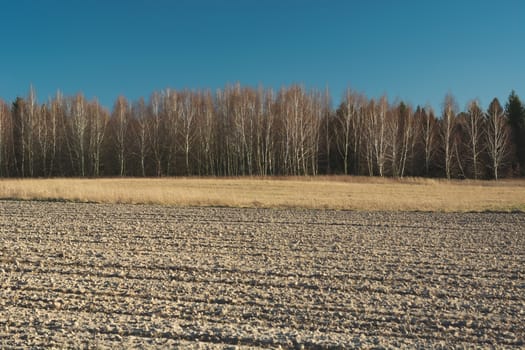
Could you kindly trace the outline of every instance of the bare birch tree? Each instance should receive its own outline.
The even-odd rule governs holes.
[[[151,119],[148,124],[148,131],[150,143],[150,147],[152,151],[155,165],[156,176],[160,177],[163,173],[162,161],[163,155],[163,122],[161,112],[161,96],[158,92],[154,92],[150,99]]]
[[[349,89],[347,89],[340,107],[337,114],[335,133],[336,135],[335,141],[337,149],[342,157],[344,175],[349,173],[350,154],[355,151],[355,145],[354,141],[355,136],[354,129],[359,123],[358,121],[361,114],[361,108],[357,94]]]
[[[485,150],[484,135],[484,114],[479,105],[478,100],[473,100],[468,103],[468,107],[464,123],[464,127],[466,138],[464,141],[464,145],[466,150],[465,159],[467,160],[467,164],[471,169],[471,174],[474,179],[478,179],[480,176],[482,168],[482,155]]]
[[[434,162],[434,158],[438,148],[438,123],[431,107],[428,107],[420,111],[419,120],[421,127],[421,137],[422,151],[424,162],[425,175],[430,177],[430,168],[433,162]]]
[[[366,164],[367,172],[369,176],[374,176],[374,141],[375,129],[374,121],[375,117],[376,101],[373,99],[368,102],[366,107],[364,115],[363,128],[363,145],[362,150],[363,154]]]
[[[398,147],[397,165],[395,166],[395,170],[394,176],[404,177],[405,175],[407,164],[411,157],[413,157],[413,150],[416,138],[415,137],[417,131],[412,109],[410,106],[408,106],[402,102],[398,107],[393,116],[397,119],[397,131],[398,135],[397,139],[400,144]]]
[[[379,176],[383,177],[385,174],[386,154],[387,146],[385,136],[386,123],[388,108],[388,103],[387,99],[384,95],[377,103],[374,102],[370,104],[368,109],[369,117],[367,121],[369,132],[369,140],[366,141],[371,143],[373,157]]]
[[[491,103],[487,111],[486,142],[488,156],[490,161],[489,166],[492,171],[493,178],[497,180],[500,176],[500,170],[506,165],[510,155],[510,133],[509,126],[502,107],[496,97]]]
[[[253,91],[246,89],[241,89],[240,85],[237,84],[229,90],[229,103],[231,110],[234,136],[233,143],[235,151],[237,168],[238,167],[240,176],[245,174],[252,175],[252,146],[251,137],[253,126],[254,110],[255,110],[253,102]]]
[[[113,112],[113,123],[115,142],[117,157],[119,172],[119,176],[124,176],[126,169],[126,151],[128,126],[130,117],[130,107],[128,102],[123,96],[119,96],[116,101]]]
[[[317,160],[317,156],[319,139],[319,133],[322,111],[322,104],[319,99],[319,94],[312,91],[308,96],[302,87],[298,86],[293,86],[290,88],[281,90],[276,102],[279,118],[282,122],[281,126],[283,139],[282,144],[283,173],[289,175],[302,175],[315,174],[317,171],[317,167],[312,160]]]
[[[198,99],[197,94],[190,91],[185,91],[179,95],[180,103],[179,113],[180,115],[182,134],[184,155],[186,171],[186,175],[190,176],[192,172],[190,162],[191,148],[192,148],[195,136],[194,123],[196,118],[196,114]]]
[[[90,171],[92,175],[96,177],[100,176],[101,160],[102,148],[106,133],[107,126],[109,123],[109,115],[108,111],[101,107],[97,99],[88,104],[89,128],[89,155],[91,167]]]
[[[148,110],[144,98],[140,98],[139,101],[134,104],[132,112],[135,122],[135,135],[138,148],[138,156],[139,160],[140,172],[141,176],[146,177],[146,159],[148,155],[149,146],[150,140],[149,141],[148,122]]]
[[[208,90],[200,95],[199,110],[197,114],[198,122],[197,135],[198,142],[200,146],[201,155],[200,157],[203,163],[202,170],[203,174],[215,176],[217,173],[217,156],[215,152],[216,142],[215,134],[216,130],[216,122],[213,98],[211,92]]]
[[[0,176],[5,176],[9,174],[9,159],[8,155],[9,151],[9,144],[11,139],[12,131],[12,122],[10,113],[9,109],[7,105],[4,101],[0,99]]]
[[[228,87],[224,90],[218,89],[215,94],[215,112],[217,135],[221,135],[217,139],[218,158],[218,174],[227,176],[238,175],[238,171],[237,164],[238,158],[236,150],[238,149],[232,118],[233,114],[231,110],[232,96],[233,93],[231,87]]]
[[[38,118],[38,106],[36,94],[35,90],[31,84],[27,99],[27,105],[26,103],[27,110],[25,114],[27,118],[25,121],[26,125],[26,131],[25,135],[27,137],[25,141],[27,154],[27,158],[29,170],[29,174],[32,178],[34,175],[34,166],[35,158],[34,145],[35,125]]]
[[[74,160],[76,167],[76,173],[81,176],[86,176],[86,169],[87,143],[88,129],[87,131],[88,124],[87,107],[85,99],[82,94],[77,94],[75,97],[68,101],[68,113],[70,124],[70,148],[74,156]]]
[[[258,88],[255,92],[254,103],[254,118],[253,122],[254,126],[253,145],[254,153],[253,157],[254,161],[254,174],[259,175],[265,175],[265,166],[264,162],[265,146],[264,138],[265,126],[265,120],[266,114],[264,102],[265,97],[265,93],[262,88]]]
[[[48,163],[49,155],[51,147],[51,125],[50,121],[51,115],[48,108],[45,104],[39,107],[38,117],[34,124],[35,124],[35,148],[37,149],[38,167],[34,170],[36,175],[43,176],[48,176]]]
[[[176,157],[178,145],[179,128],[180,120],[180,113],[179,94],[174,90],[170,89],[166,89],[161,96],[161,103],[163,123],[162,138],[164,140],[163,147],[165,151],[165,173],[169,176],[174,174],[176,167]]]
[[[64,101],[63,94],[59,91],[57,91],[54,98],[50,100],[49,105],[49,113],[50,117],[49,121],[50,125],[51,143],[50,157],[49,172],[48,176],[54,175],[56,170],[57,164],[56,163],[57,155],[61,152],[60,145],[60,140],[61,130],[60,125],[63,125],[65,122],[64,115],[65,117]],[[60,162],[58,165],[60,166]]]
[[[452,175],[453,162],[455,143],[454,131],[456,124],[457,104],[454,98],[451,94],[447,94],[443,103],[443,110],[441,124],[441,144],[446,178],[450,179]]]
[[[326,149],[322,148],[322,135],[321,131],[323,126],[323,121],[330,119],[332,115],[332,100],[327,86],[324,91],[319,91],[315,94],[317,102],[314,104],[316,107],[314,115],[314,119],[312,125],[312,136],[311,141],[314,151],[311,157],[311,162],[313,170],[313,174],[317,175],[321,172],[319,168],[321,156],[323,156],[329,164],[330,158],[329,154],[330,152],[330,143],[326,142]]]
[[[263,130],[263,144],[261,164],[262,171],[260,174],[264,176],[276,173],[277,160],[276,157],[276,116],[273,106],[274,102],[274,93],[271,89],[266,91],[263,98],[263,110],[260,116],[263,120],[261,121]]]
[[[385,135],[384,139],[385,149],[385,172],[394,177],[399,177],[399,168],[400,148],[401,144],[400,139],[400,111],[396,108],[389,108],[385,120]]]

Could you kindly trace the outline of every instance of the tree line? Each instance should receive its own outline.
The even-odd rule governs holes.
[[[525,170],[525,107],[513,90],[504,107],[495,97],[485,111],[477,100],[470,101],[464,111],[460,111],[453,95],[447,94],[438,113],[430,107],[413,107],[403,102],[389,102],[386,96],[374,100],[348,88],[339,106],[333,108],[329,92],[295,85],[278,90],[244,87],[237,84],[213,91],[207,90],[166,90],[154,92],[148,100],[129,101],[123,96],[118,97],[111,111],[101,106],[97,100],[88,100],[81,94],[65,97],[59,92],[45,103],[39,103],[32,86],[26,97],[18,97],[10,103],[0,100],[0,177],[60,177],[141,176],[244,176],[343,174],[402,177],[416,176],[477,179],[522,176]]]

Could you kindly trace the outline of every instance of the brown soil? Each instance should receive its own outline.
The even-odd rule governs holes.
[[[407,213],[203,208],[173,208],[157,206],[0,201],[0,347],[147,348],[184,347],[207,348],[281,347],[285,348],[412,347],[521,347],[525,342],[525,213]]]

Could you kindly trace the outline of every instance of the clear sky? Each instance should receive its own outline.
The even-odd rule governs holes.
[[[439,110],[446,92],[456,97],[461,110],[470,99],[478,98],[485,108],[495,96],[504,103],[512,89],[525,99],[525,1],[519,0],[354,0],[99,0],[0,0],[0,98],[11,101],[18,95],[25,96],[31,83],[35,87],[39,100],[43,101],[60,89],[67,96],[82,91],[89,100],[95,96],[109,108],[119,94],[133,100],[165,88],[218,88],[230,83],[278,88],[296,83],[321,89],[329,86],[334,102],[338,103],[345,88],[350,87],[373,98],[385,94],[392,100],[401,99],[415,105],[430,104]]]

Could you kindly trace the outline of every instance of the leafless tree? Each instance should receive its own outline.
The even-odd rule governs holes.
[[[57,154],[60,153],[60,137],[62,128],[59,126],[65,123],[64,115],[65,117],[64,101],[63,94],[59,91],[57,91],[54,98],[50,100],[49,105],[49,115],[51,146],[50,155],[50,159],[49,172],[48,176],[54,175],[56,164]]]
[[[277,147],[276,144],[276,115],[273,107],[274,101],[274,91],[270,89],[265,92],[259,91],[259,94],[263,94],[265,96],[261,96],[262,110],[258,115],[259,119],[259,124],[262,131],[261,136],[259,164],[260,175],[267,176],[265,175],[275,174],[277,165],[276,152]]]
[[[162,121],[163,128],[162,132],[163,136],[161,137],[164,141],[163,147],[165,151],[165,160],[166,164],[165,167],[166,175],[173,175],[176,168],[176,157],[178,145],[178,141],[180,121],[180,101],[177,91],[170,89],[165,89],[161,95]]]
[[[466,150],[466,154],[464,156],[468,164],[471,168],[472,175],[474,179],[478,179],[481,173],[482,165],[482,155],[485,150],[484,135],[484,114],[479,105],[478,100],[473,100],[468,103],[467,113],[465,114],[464,127],[466,138],[464,141],[464,146]]]
[[[217,144],[217,148],[221,151],[217,153],[218,159],[218,174],[227,176],[238,175],[238,141],[235,136],[235,131],[233,125],[233,116],[232,107],[234,90],[230,87],[227,87],[224,91],[219,89],[215,92],[215,114],[217,133]]]
[[[310,168],[309,173],[314,176],[318,175],[319,152],[321,123],[329,108],[330,100],[327,94],[317,90],[310,91],[311,111],[307,120],[306,135],[306,150],[307,158],[310,164]]]
[[[38,116],[34,124],[35,128],[35,146],[37,157],[37,169],[34,169],[35,175],[44,176],[49,174],[48,166],[48,162],[50,150],[52,145],[51,142],[51,126],[50,119],[51,115],[46,105],[44,103],[39,109],[37,114]]]
[[[197,137],[201,154],[200,158],[202,161],[202,173],[208,175],[217,175],[217,157],[215,148],[216,144],[215,131],[216,133],[216,123],[213,97],[210,91],[208,90],[200,94],[199,108],[197,115],[197,121],[198,125],[197,130]]]
[[[390,150],[388,158],[391,165],[391,172],[392,176],[399,177],[405,176],[406,169],[408,160],[413,156],[413,150],[415,141],[416,125],[413,115],[412,108],[401,102],[396,108],[392,108],[388,114],[387,129],[387,142],[389,150]]]
[[[265,117],[266,112],[264,108],[264,103],[265,93],[262,88],[258,88],[258,89],[254,91],[254,100],[253,104],[254,109],[253,116],[253,126],[254,124],[252,139],[254,153],[253,157],[254,161],[254,168],[253,172],[257,175],[264,175],[265,169],[264,159],[265,147],[264,139]]]
[[[363,130],[364,137],[363,138],[363,146],[362,148],[367,167],[367,172],[369,176],[374,176],[374,149],[376,109],[376,101],[372,98],[368,103],[364,113]]]
[[[183,144],[182,147],[184,151],[184,155],[186,171],[186,175],[191,175],[190,160],[191,151],[196,134],[194,124],[195,124],[196,114],[198,106],[198,94],[190,91],[184,91],[179,94],[179,104],[180,106],[178,110],[179,117],[178,118],[181,122],[181,128]]]
[[[446,178],[450,179],[452,175],[453,162],[454,152],[456,141],[454,133],[456,124],[457,104],[454,98],[451,94],[446,94],[443,106],[443,110],[441,124],[441,145],[443,153],[443,159]]]
[[[429,106],[424,109],[419,111],[419,120],[421,133],[420,134],[420,142],[422,146],[422,152],[424,161],[425,175],[428,176],[430,175],[430,169],[431,165],[434,161],[435,155],[438,149],[438,123],[435,116],[432,108]]]
[[[162,161],[163,155],[163,139],[164,135],[163,130],[163,121],[161,113],[161,100],[162,100],[161,96],[158,92],[154,92],[150,99],[151,119],[148,124],[148,128],[150,144],[150,147],[152,151],[155,164],[156,176],[161,176],[163,173]]]
[[[362,111],[363,107],[361,104],[363,100],[358,94],[347,88],[337,116],[335,131],[336,136],[335,140],[336,146],[343,160],[343,168],[344,174],[349,174],[350,158],[351,154],[354,155],[353,160],[357,161],[355,156],[357,154],[358,150],[359,139],[362,116]]]
[[[86,100],[82,94],[77,94],[76,96],[70,99],[66,100],[67,112],[70,127],[69,136],[70,141],[69,143],[72,162],[74,167],[76,167],[78,176],[86,176],[86,163],[87,149],[86,151],[88,131],[87,129],[89,121],[88,122],[87,105]]]
[[[11,115],[9,109],[7,105],[4,101],[0,99],[0,176],[4,176],[8,174],[9,164],[9,159],[8,155],[9,151],[9,145],[11,140],[12,134],[12,124]]]
[[[91,167],[91,174],[96,177],[100,176],[102,147],[106,134],[106,130],[109,123],[109,115],[108,111],[101,107],[98,101],[94,100],[93,102],[89,103],[88,107],[89,125],[89,151]]]
[[[488,156],[490,161],[489,166],[491,168],[493,177],[497,180],[499,177],[501,168],[504,167],[509,159],[511,151],[510,144],[510,130],[502,107],[497,99],[494,99],[491,103],[487,111],[486,142]]]
[[[123,96],[119,96],[116,101],[113,112],[113,124],[116,150],[117,154],[119,169],[119,175],[124,177],[126,168],[126,151],[128,126],[130,119],[130,107],[128,101]]]
[[[140,98],[138,102],[133,105],[132,114],[134,118],[135,131],[135,135],[138,148],[138,154],[140,170],[140,175],[144,177],[146,176],[146,159],[148,155],[149,146],[150,140],[149,141],[148,122],[148,109],[144,100],[144,98]]]
[[[319,130],[322,117],[323,103],[321,99],[322,95],[314,91],[308,95],[302,87],[296,85],[286,89],[282,88],[276,101],[276,110],[281,124],[280,128],[282,133],[282,144],[280,157],[283,161],[283,173],[289,175],[304,175],[315,174],[317,171],[317,166],[312,160],[317,160],[319,143]]]
[[[252,138],[254,131],[254,126],[256,114],[256,107],[255,94],[253,90],[246,88],[242,90],[239,83],[234,86],[230,87],[227,95],[229,98],[230,113],[232,117],[233,136],[232,143],[235,151],[237,168],[240,174],[245,174],[252,175],[253,167],[253,145]]]
[[[385,175],[386,153],[387,149],[386,136],[386,126],[388,107],[388,101],[385,95],[377,102],[372,100],[368,108],[368,117],[366,121],[366,128],[368,129],[366,142],[368,143],[371,148],[373,159],[373,166],[377,169],[379,176],[383,177]],[[374,173],[369,162],[369,166],[370,176]]]
[[[384,139],[385,151],[385,163],[384,172],[394,177],[399,177],[399,169],[400,149],[401,145],[400,138],[400,120],[399,111],[395,108],[389,108],[386,115],[385,122],[385,135]]]
[[[320,149],[318,162],[320,167],[324,165],[324,174],[332,174],[332,169],[331,165],[332,149],[335,147],[334,142],[335,136],[333,131],[333,127],[335,122],[337,112],[334,113],[331,106],[332,104],[330,93],[328,87],[326,87],[324,92],[323,101],[325,101],[325,105],[324,112],[322,116],[321,124],[321,128],[319,132],[322,139],[322,143],[320,143]]]
[[[34,145],[35,125],[39,117],[38,115],[39,111],[35,89],[31,85],[27,100],[27,111],[25,115],[27,116],[26,123],[26,137],[27,135],[26,144],[27,155],[28,157],[29,174],[32,178],[34,175],[34,164],[35,158]]]

